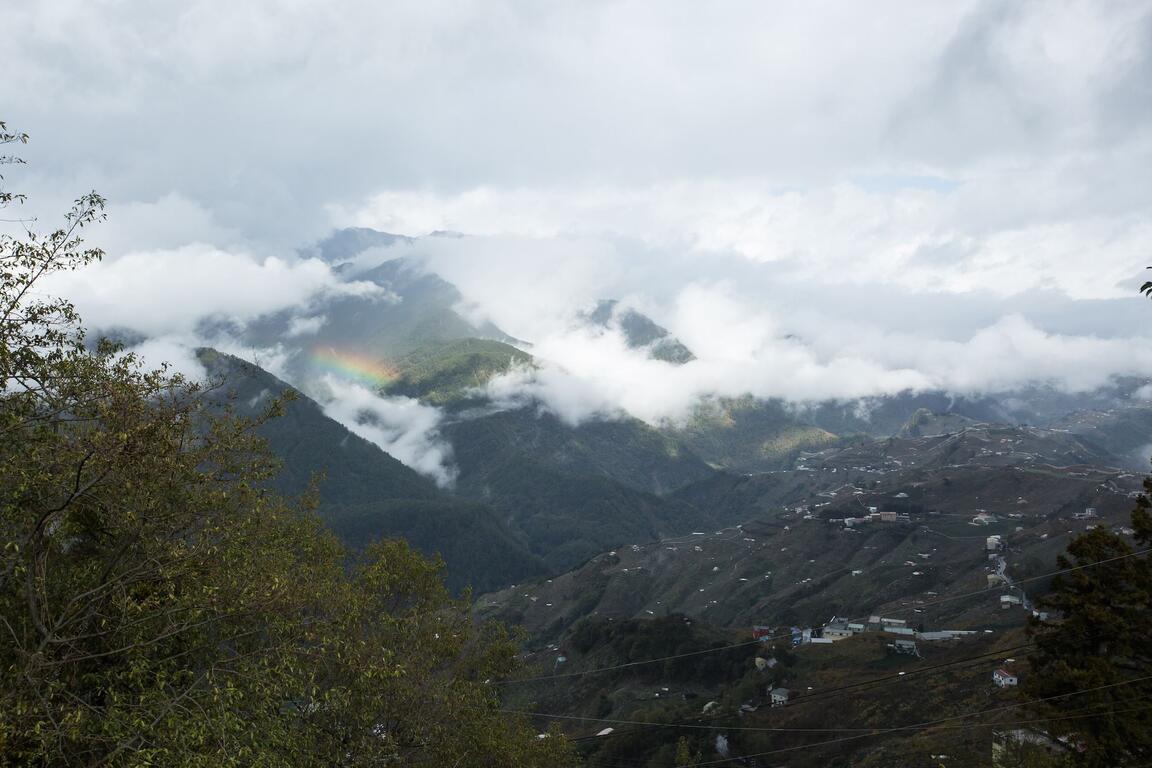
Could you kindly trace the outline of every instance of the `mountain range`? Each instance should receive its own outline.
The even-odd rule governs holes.
[[[530,376],[541,367],[531,344],[463,311],[465,295],[409,255],[416,240],[363,229],[344,230],[304,252],[329,262],[344,277],[376,288],[227,329],[251,348],[274,350],[272,371],[211,348],[198,350],[216,401],[255,418],[279,397],[284,415],[261,424],[260,433],[283,463],[270,488],[295,497],[315,489],[316,512],[354,550],[380,537],[400,537],[444,562],[448,586],[477,595],[475,614],[522,627],[528,666],[545,679],[563,662],[574,677],[553,689],[510,687],[506,704],[570,717],[575,736],[582,721],[699,719],[700,702],[712,702],[718,715],[755,725],[780,722],[757,714],[768,686],[828,686],[868,669],[881,676],[912,662],[895,661],[877,636],[854,638],[831,649],[748,649],[751,627],[820,627],[835,618],[895,615],[921,629],[959,629],[979,635],[965,646],[933,645],[916,664],[959,664],[969,652],[1007,653],[1022,641],[1026,613],[1001,609],[989,596],[1041,594],[1056,556],[1085,525],[1123,526],[1152,447],[1152,406],[1140,396],[1147,381],[1120,378],[1091,393],[1069,393],[1048,385],[971,396],[909,391],[876,398],[799,404],[751,396],[703,396],[684,419],[650,423],[617,412],[573,423],[530,396],[509,400],[491,385],[502,376]],[[606,297],[571,320],[589,333],[617,332],[632,350],[671,367],[704,364],[688,346],[639,310]],[[668,736],[635,728],[579,742],[589,766],[610,766],[672,747]],[[926,716],[945,716],[949,697],[972,696],[967,672],[908,696]],[[410,450],[402,423],[388,423],[392,406],[423,418],[420,435],[442,460],[437,473]],[[896,738],[853,754],[859,765],[887,765],[907,754]],[[683,654],[691,660],[584,679],[582,671]],[[850,700],[868,722],[892,722],[891,705],[861,693]],[[929,743],[975,760],[972,745],[940,732]],[[834,749],[797,755],[795,765],[824,765],[840,756]],[[358,407],[342,407],[337,382],[356,388]],[[788,714],[797,727],[824,727],[822,719]],[[1030,586],[986,589],[1002,576]],[[755,735],[739,741],[745,751],[755,749]]]
[[[871,400],[798,405],[751,397],[701,399],[686,421],[650,425],[622,414],[571,425],[536,402],[495,402],[485,387],[496,376],[535,366],[531,345],[459,311],[465,298],[456,287],[409,257],[390,258],[390,248],[413,240],[368,229],[343,230],[303,252],[331,263],[346,279],[376,285],[379,292],[334,298],[317,310],[283,312],[259,318],[240,329],[247,346],[281,350],[280,378],[253,364],[206,349],[199,356],[211,376],[224,381],[238,403],[255,410],[268,398],[294,392],[284,417],[262,426],[264,436],[285,464],[273,487],[298,495],[319,472],[320,515],[354,547],[380,536],[404,536],[426,552],[442,555],[452,587],[488,591],[536,575],[557,574],[579,566],[614,546],[742,522],[751,508],[730,503],[732,483],[743,476],[792,470],[811,451],[868,449],[874,441],[998,423],[1019,426],[1028,421],[1080,436],[1081,463],[1135,468],[1152,426],[1152,410],[1132,395],[1144,382],[1120,381],[1089,395],[1072,395],[1045,388],[972,398],[933,392],[907,392]],[[325,407],[325,376],[347,377],[381,398],[408,398],[441,414],[432,437],[443,442],[454,473],[450,483],[439,486],[334,418]],[[661,326],[633,308],[607,298],[573,319],[594,330],[618,329],[630,346],[672,366],[695,361],[693,352]],[[368,424],[375,416],[365,411],[354,418]],[[301,332],[301,318],[317,321]]]

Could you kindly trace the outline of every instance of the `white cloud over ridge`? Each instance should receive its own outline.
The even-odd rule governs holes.
[[[442,487],[449,488],[454,484],[457,472],[452,462],[451,446],[440,437],[438,430],[442,417],[439,409],[422,404],[418,401],[407,397],[381,397],[362,386],[328,375],[322,381],[330,396],[324,405],[325,414],[339,422],[356,434],[374,443],[386,452],[413,469],[431,477]]]
[[[745,306],[722,290],[690,286],[681,296],[672,325],[696,330],[698,335],[685,337],[698,357],[680,366],[648,357],[645,350],[630,349],[621,332],[576,328],[540,339],[531,347],[538,363],[515,369],[488,382],[487,393],[498,402],[513,405],[537,402],[569,423],[628,414],[654,424],[685,419],[699,399],[712,396],[778,398],[797,404],[863,399],[909,391],[939,391],[969,395],[1002,393],[1031,384],[1047,384],[1068,392],[1089,392],[1108,383],[1114,374],[1152,376],[1152,339],[1067,336],[1043,332],[1021,316],[1008,316],[962,340],[943,340],[866,329],[824,355],[818,346],[781,332],[770,314]]]
[[[70,298],[77,306],[88,325],[98,329],[126,328],[155,336],[192,331],[201,320],[217,316],[245,320],[283,309],[304,306],[325,297],[343,295],[372,296],[386,293],[380,287],[370,283],[340,281],[321,260],[292,260],[273,257],[257,260],[244,253],[228,252],[203,244],[191,244],[176,249],[145,252],[131,252],[120,257],[91,264],[79,270],[52,274],[44,280],[40,290]]]

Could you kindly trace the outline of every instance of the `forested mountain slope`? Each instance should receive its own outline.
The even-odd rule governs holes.
[[[283,414],[262,424],[258,431],[282,462],[282,468],[270,483],[273,489],[292,496],[305,492],[314,476],[318,476],[319,517],[349,544],[356,548],[383,537],[402,537],[422,551],[444,557],[449,585],[456,589],[467,586],[482,591],[544,571],[542,565],[521,540],[509,530],[492,506],[458,500],[438,489],[434,483],[324,414],[318,404],[257,366],[207,348],[198,357],[220,386],[213,396],[228,399],[241,415],[256,415],[274,399],[292,391],[296,397],[285,402]]]

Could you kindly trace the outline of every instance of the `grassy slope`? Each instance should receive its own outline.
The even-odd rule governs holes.
[[[468,338],[427,345],[395,361],[394,365],[401,374],[385,388],[386,394],[416,398],[435,406],[450,406],[463,404],[473,399],[471,391],[484,386],[493,376],[505,372],[515,365],[531,362],[531,356],[514,347],[502,342],[487,339]]]

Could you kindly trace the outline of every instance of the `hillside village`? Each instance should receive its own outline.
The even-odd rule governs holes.
[[[795,469],[748,475],[731,486],[723,503],[742,503],[757,514],[734,526],[619,547],[570,572],[480,597],[477,613],[520,623],[531,636],[527,661],[541,675],[596,669],[613,658],[606,650],[573,648],[570,638],[598,627],[645,620],[683,621],[720,634],[711,643],[739,648],[747,666],[726,682],[712,685],[639,685],[625,676],[606,688],[591,681],[559,681],[554,695],[533,687],[534,707],[625,720],[652,707],[644,702],[681,700],[676,710],[712,718],[730,713],[745,723],[760,722],[811,698],[837,707],[833,688],[847,684],[858,707],[878,670],[888,670],[897,685],[917,670],[972,657],[962,668],[965,700],[1010,696],[1028,667],[1019,654],[1028,620],[1048,618],[1033,606],[1033,596],[1044,591],[1056,556],[1073,536],[1099,525],[1128,536],[1127,513],[1140,491],[1140,477],[1126,469],[1092,464],[1093,450],[1065,432],[967,425],[959,434],[884,439],[799,455]],[[964,753],[989,760],[993,734],[956,746],[953,765],[966,765]],[[925,716],[940,707],[926,704]]]

